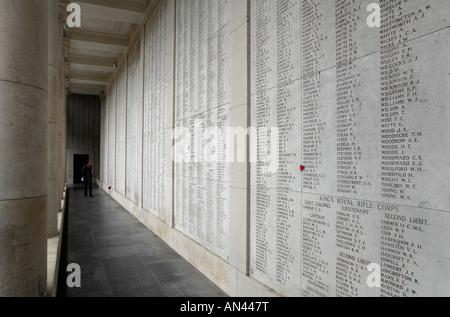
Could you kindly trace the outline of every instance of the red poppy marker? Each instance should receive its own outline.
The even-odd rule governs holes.
[[[303,171],[305,168],[303,165],[300,165],[300,171]]]

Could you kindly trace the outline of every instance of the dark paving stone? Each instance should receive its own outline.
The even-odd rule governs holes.
[[[83,246],[88,245],[94,244],[94,238],[91,232],[83,231],[85,232],[78,232],[78,231],[72,234],[69,234],[70,241],[70,245],[78,249],[79,248],[83,248]]]
[[[95,240],[95,245],[99,248],[106,248],[124,246],[131,246],[131,243],[125,239],[121,233],[116,233],[112,234],[99,236],[97,236],[93,239]]]
[[[70,194],[68,237],[68,262],[80,264],[82,288],[67,289],[65,294],[69,297],[196,297],[200,296],[217,297],[225,297],[224,293],[141,223],[112,199],[100,190],[94,190],[95,198],[85,198],[82,190],[72,188]]]
[[[109,259],[120,258],[131,256],[135,256],[139,254],[138,249],[133,246],[126,246],[103,248],[99,248],[95,245],[91,245],[79,250],[76,254],[77,257],[81,263],[90,264],[93,262],[95,262],[103,260],[108,261]],[[71,262],[74,263],[79,263],[77,262]]]
[[[142,256],[142,260],[145,265],[150,266],[154,266],[161,265],[165,263],[169,265],[171,264],[169,263],[179,263],[179,265],[185,264],[188,262],[185,262],[183,258],[175,252],[171,251],[165,251],[160,250],[159,252],[155,250],[155,255],[147,256]]]
[[[176,262],[167,262],[164,264],[161,262],[147,263],[146,266],[156,277],[161,284],[166,284],[175,282],[179,282],[183,280],[187,279],[193,275],[197,278],[202,278],[202,276],[188,263],[178,261]]]
[[[114,224],[109,224],[101,223],[103,224],[98,224],[95,226],[91,226],[92,233],[94,238],[104,236],[108,236],[112,234],[112,233],[119,234],[120,234],[119,227]]]
[[[120,232],[127,238],[130,239],[140,239],[145,240],[150,239],[154,236],[153,235],[146,227],[141,227],[133,228],[129,227],[123,228],[124,227],[119,227]]]
[[[125,277],[127,278],[114,279],[110,279],[109,283],[112,293],[114,297],[167,297],[168,295],[161,286],[156,279],[149,278],[141,279],[137,277]]]
[[[170,283],[166,283],[162,285],[162,288],[169,298],[170,297],[188,297],[188,296],[183,290],[178,288],[176,282],[172,282]]]
[[[81,261],[78,251],[79,250],[70,250],[67,255],[68,264],[69,263],[80,263]]]
[[[110,258],[101,260],[106,273],[109,279],[115,279],[132,276],[140,276],[145,270],[145,266],[138,255],[132,255],[124,257],[116,258]]]
[[[203,297],[209,294],[214,293],[222,293],[222,296],[218,297],[223,297],[226,295],[222,292],[218,292],[217,287],[210,281],[199,273],[198,277],[194,274],[188,278],[177,281],[177,287],[190,297]]]
[[[118,258],[119,258],[138,255],[139,251],[136,247],[132,246],[119,246],[121,247],[102,248],[97,251],[98,256],[103,259]]]

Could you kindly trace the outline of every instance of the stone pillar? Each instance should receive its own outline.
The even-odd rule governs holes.
[[[58,132],[58,178],[58,188],[60,195],[58,196],[62,199],[63,194],[66,183],[66,134],[66,111],[67,99],[65,91],[65,87],[66,86],[62,85],[60,91],[60,104]],[[63,83],[65,79],[62,77]]]
[[[61,199],[63,198],[63,194],[67,181],[67,170],[66,172],[67,164],[67,89],[68,83],[65,77],[66,72],[71,68],[65,60],[65,53],[69,51],[70,47],[70,43],[68,39],[63,39],[62,36],[63,22],[65,19],[66,13],[65,9],[62,11],[60,6],[59,26],[61,45],[62,51],[59,57],[59,74],[60,78],[59,95],[60,100],[59,123],[59,129],[58,133],[59,139],[59,157],[58,180],[60,195]]]
[[[62,37],[63,21],[60,10],[59,14],[58,29],[59,52],[58,50],[58,73],[59,77],[58,94],[58,102],[59,106],[58,115],[58,162],[57,171],[59,200],[63,198],[63,194],[66,182],[66,106],[67,102],[66,93],[66,89],[65,72],[66,68],[63,51],[63,46],[64,46]],[[64,49],[68,49],[68,47]]]
[[[48,49],[48,30],[47,26],[48,2],[40,0],[19,1],[15,0],[1,0],[0,5],[0,162],[0,296],[17,297],[46,296],[47,274],[46,268],[47,258],[46,210],[47,204],[47,149]]]
[[[60,85],[59,56],[62,50],[61,43],[61,37],[58,31],[59,27],[59,15],[58,0],[49,0],[48,13],[48,27],[49,31],[48,36],[49,41],[48,64],[48,120],[48,194],[47,217],[47,233],[48,237],[52,237],[58,234],[58,229],[57,225],[58,219],[58,214],[60,203],[60,190],[58,184],[59,160],[59,129],[58,125],[59,117],[59,108],[61,107],[60,94]]]

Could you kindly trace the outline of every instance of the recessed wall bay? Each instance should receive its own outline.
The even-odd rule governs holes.
[[[110,187],[115,188],[116,184],[115,180],[116,168],[116,107],[116,103],[117,99],[116,92],[116,82],[115,80],[111,86],[110,86],[108,98],[109,100],[108,107],[109,105],[108,114],[108,127],[109,131],[108,136],[108,172],[107,176],[108,176],[107,186]]]
[[[127,125],[126,166],[126,197],[135,203],[141,206],[141,193],[142,175],[141,171],[142,151],[142,124],[143,102],[143,62],[142,45],[139,39],[134,47],[130,52],[128,56],[128,74],[127,97],[127,117],[126,115]]]
[[[176,71],[176,87],[175,128],[180,132],[175,139],[178,151],[175,152],[175,227],[213,252],[228,260],[229,213],[229,180],[228,165],[225,158],[226,146],[219,134],[228,126],[230,101],[230,31],[230,1],[225,0],[215,1],[203,1],[177,2]]]
[[[168,49],[169,45],[168,34],[169,29],[167,23],[168,9],[168,5],[165,0],[158,8],[155,14],[147,24],[145,28],[145,52],[144,89],[144,125],[143,129],[144,135],[143,172],[143,207],[162,220],[166,220],[166,193],[172,189],[166,182],[166,178],[168,170],[168,165],[172,163],[168,158],[172,153],[166,153],[166,145],[171,139],[171,134],[167,132],[167,112],[169,111],[168,96],[170,93],[168,79],[169,63],[170,61]]]
[[[127,64],[124,63],[117,74],[117,80],[116,78],[117,85],[116,89],[117,93],[116,124],[115,137],[116,164],[115,165],[115,187],[117,192],[124,196],[125,196],[126,167],[126,153],[127,111]]]

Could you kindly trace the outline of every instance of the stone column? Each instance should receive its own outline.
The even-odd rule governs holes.
[[[17,297],[46,296],[47,274],[46,270],[47,256],[46,212],[47,204],[47,149],[48,49],[48,30],[47,26],[48,2],[40,0],[19,1],[15,0],[1,0],[0,6],[0,161],[0,296]]]
[[[52,237],[58,234],[58,228],[57,226],[60,201],[60,195],[58,185],[59,161],[59,153],[58,149],[59,141],[59,129],[58,125],[59,117],[59,108],[61,107],[60,96],[59,56],[62,50],[60,36],[58,31],[59,23],[59,16],[58,0],[49,0],[48,13],[48,27],[49,31],[48,36],[49,41],[48,64],[48,120],[48,194],[47,217],[47,233],[48,237]]]
[[[59,161],[58,170],[58,187],[60,195],[59,196],[62,200],[66,182],[66,168],[67,164],[66,151],[67,129],[67,119],[66,115],[67,111],[67,92],[66,88],[68,84],[65,75],[69,68],[68,64],[65,60],[65,53],[69,51],[70,47],[70,43],[68,39],[62,39],[63,22],[65,19],[67,13],[65,9],[66,5],[61,6],[60,2],[59,15],[59,37],[61,48],[60,54],[58,55],[59,63],[59,73],[60,83],[58,92],[59,100],[59,113],[58,136],[58,163]]]
[[[58,161],[59,164],[58,169],[58,182],[59,198],[62,199],[63,194],[66,182],[66,121],[66,111],[67,99],[65,89],[65,85],[63,84],[60,90],[60,101],[59,122],[58,129],[59,127],[58,136],[58,150],[59,154]],[[64,84],[64,77],[61,78]]]

